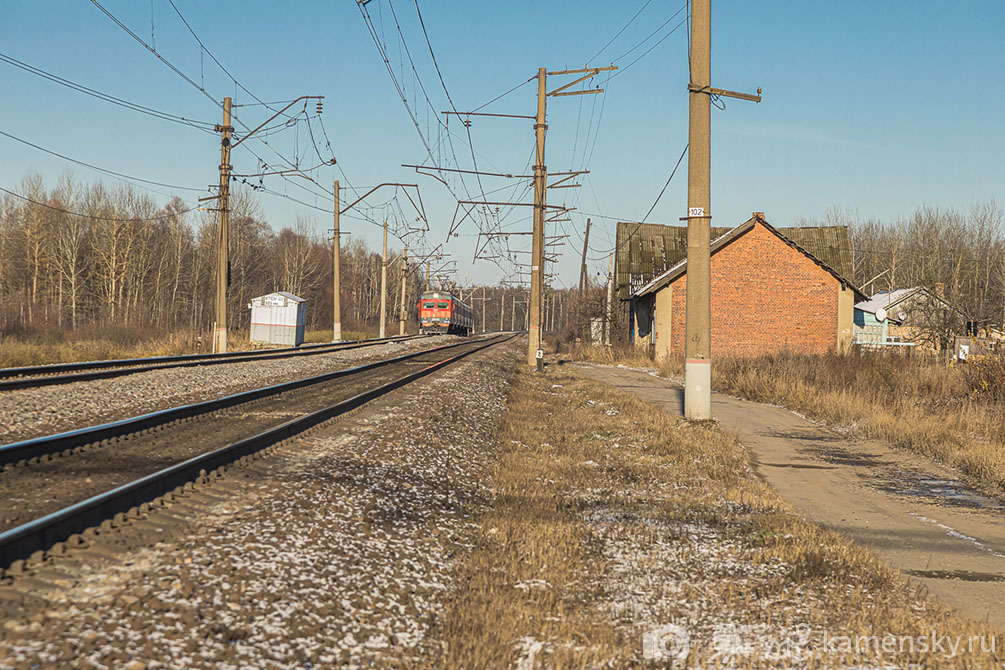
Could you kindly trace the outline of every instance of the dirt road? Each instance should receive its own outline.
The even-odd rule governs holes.
[[[843,533],[870,549],[910,578],[921,581],[935,598],[978,620],[1005,629],[1005,506],[963,485],[957,473],[924,458],[876,442],[853,439],[783,409],[713,393],[712,414],[725,430],[737,434],[749,451],[757,472],[806,518]],[[576,369],[589,378],[603,381],[656,404],[670,413],[683,414],[683,389],[675,383],[638,370],[576,364]]]

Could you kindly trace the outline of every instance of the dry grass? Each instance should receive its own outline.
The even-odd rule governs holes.
[[[162,334],[131,328],[115,327],[107,329],[90,328],[76,332],[68,331],[24,332],[0,335],[0,367],[14,367],[60,363],[207,352],[212,344],[206,335],[199,347],[199,334],[187,331]],[[247,337],[231,337],[239,348],[242,340],[247,347]]]
[[[546,376],[522,373],[514,385],[500,438],[504,451],[493,481],[495,506],[481,521],[477,542],[446,615],[442,637],[447,641],[447,668],[579,668],[668,667],[667,661],[647,665],[643,658],[643,635],[658,625],[676,623],[691,635],[687,667],[831,667],[860,663],[874,668],[877,661],[932,667],[968,667],[969,662],[989,663],[988,656],[949,659],[927,653],[876,655],[823,650],[822,634],[839,635],[981,635],[989,632],[931,603],[888,568],[837,535],[803,522],[750,470],[741,447],[711,426],[686,424],[629,395],[551,365]],[[723,635],[737,634],[747,645],[728,658],[723,649]],[[765,641],[791,641],[806,633],[805,645],[772,650]]]
[[[211,334],[188,331],[179,331],[163,334],[137,328],[113,327],[108,329],[92,328],[70,331],[33,329],[16,333],[0,334],[0,367],[15,367],[100,360],[136,358],[169,355],[180,355],[212,352]],[[230,330],[228,334],[228,349],[232,351],[252,350],[247,331]],[[314,330],[305,332],[305,343],[327,343],[331,341],[331,331]],[[343,331],[343,340],[355,340],[376,337],[375,333],[363,331]]]
[[[973,393],[973,369],[947,368],[941,365],[895,357],[859,357],[778,355],[753,359],[719,359],[713,369],[713,385],[717,389],[750,399],[773,402],[862,435],[917,452],[960,470],[984,491],[1001,496],[1005,491],[1005,409],[999,401]]]
[[[594,345],[584,346],[574,353],[574,357],[578,360],[609,365],[615,365],[619,364],[634,367],[655,367],[653,361],[641,350],[634,347],[619,347]]]

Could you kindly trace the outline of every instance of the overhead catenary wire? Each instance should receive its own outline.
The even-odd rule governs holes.
[[[146,49],[185,81],[205,96],[217,107],[222,109],[223,104],[212,95],[202,86],[196,82],[133,31],[96,0],[91,0],[92,4],[114,23],[142,46]],[[310,176],[299,169],[295,162],[287,158],[267,141],[260,138],[256,138],[276,155],[287,165],[305,179],[327,194],[332,195],[331,191],[327,189]],[[232,119],[243,127],[249,133],[252,129],[240,119],[236,114],[232,114]],[[244,145],[247,150],[262,164],[266,164],[263,158],[248,146]],[[303,185],[284,175],[285,180],[309,192]],[[237,87],[241,85],[220,65]],[[252,94],[255,100],[261,100]],[[191,27],[187,26],[191,32]]]
[[[606,101],[606,92],[611,81],[615,77],[623,73],[644,58],[688,21],[688,14],[689,2],[686,3],[652,32],[613,61],[619,61],[631,54],[644,45],[670,23],[684,10],[685,15],[682,20],[641,54],[625,66],[619,67],[618,71],[609,73],[604,83],[605,93],[593,138],[593,142],[588,154],[584,156],[581,169],[585,169],[589,164],[595,150]],[[656,200],[642,221],[646,221],[663,195],[687,150],[686,146],[678,162]],[[591,60],[601,53],[633,22],[649,3],[647,2],[629,21]],[[600,214],[592,214],[580,211],[580,215],[588,215],[610,220],[628,220],[624,217],[611,217]],[[606,255],[597,257],[588,257],[588,260],[598,261],[607,259]],[[591,121],[588,127],[586,144],[590,142],[589,129],[592,125],[592,111]],[[599,226],[606,236],[611,237],[605,226]],[[606,254],[615,250],[617,246],[616,241],[614,247],[604,252]],[[581,194],[576,193],[576,204]],[[596,193],[593,191],[594,200],[597,201]]]
[[[404,74],[406,57],[413,77],[413,95],[416,84],[424,99],[428,122],[428,112],[433,112],[438,138],[436,143],[421,127],[418,112],[409,102],[407,93],[399,75],[395,74],[385,41],[382,37],[383,32],[382,3],[377,3],[378,10],[377,15],[381,23],[379,31],[368,9],[362,4],[358,4],[364,22],[406,111],[433,165],[432,170],[444,163],[433,154],[446,146],[454,165],[460,167],[453,141],[454,135],[447,123],[439,119],[437,108],[432,103],[428,90],[422,81],[392,3],[388,0],[388,5],[399,39],[399,68]],[[456,110],[435,57],[421,14],[421,10],[416,2],[417,15],[424,33],[433,63],[452,109]],[[498,229],[498,214],[494,218],[487,212],[476,209],[474,219],[482,232]],[[478,155],[468,129],[466,139],[471,153],[472,161],[477,170]],[[468,200],[472,199],[463,174],[459,174],[455,179]],[[534,78],[530,78],[479,107],[484,107],[516,90]],[[441,173],[441,179],[454,199],[461,200],[450,183]],[[480,178],[477,178],[479,191],[485,193]]]
[[[92,4],[114,23],[125,32],[184,80],[214,103],[217,107],[222,107],[222,103],[213,98],[213,96],[162,55],[152,46],[140,37],[127,26],[104,7],[96,0],[91,0]]]
[[[238,87],[262,105],[274,112],[277,111],[270,105],[274,103],[267,103],[263,101],[234,77],[230,72],[205,45],[192,28],[175,4],[174,0],[167,0],[179,18],[202,49],[213,61],[233,82]]]
[[[471,112],[476,112],[490,105],[517,90],[528,83],[537,79],[536,75],[527,79],[501,94],[493,98],[487,102],[472,109]]]
[[[457,109],[448,90],[441,71],[436,59],[422,16],[418,0],[414,0],[415,9],[424,38],[433,64],[442,88],[452,111],[456,114]],[[469,124],[465,124],[466,133],[471,155],[473,167],[476,172],[476,180],[483,199],[487,198],[481,180],[481,176],[477,174],[478,168]]]

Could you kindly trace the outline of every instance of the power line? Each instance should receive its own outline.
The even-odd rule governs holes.
[[[681,27],[687,23],[687,16],[678,23],[678,24],[659,40],[648,49],[623,68],[621,68],[617,74],[619,74],[627,70],[651,52]]]
[[[207,122],[197,121],[135,103],[101,92],[26,63],[5,54],[0,53],[0,60],[35,75],[85,94],[116,105],[165,120],[187,125],[212,134],[214,124]]]
[[[650,4],[652,0],[647,0],[643,5],[623,27],[599,50],[590,58],[586,62],[587,65],[595,59],[615,41],[635,20],[646,8]]]
[[[395,74],[387,49],[369,12],[363,3],[357,3],[369,33],[382,59],[397,93],[411,121],[417,132],[430,160],[436,167],[444,164],[435,158],[431,139],[422,130],[417,112],[408,101],[408,96],[403,85]],[[441,120],[418,71],[392,4],[389,0],[388,4],[398,37],[400,46],[399,54],[403,49],[414,78],[425,100],[426,106],[434,115],[438,133],[440,137],[435,146],[438,150],[445,142],[454,166],[460,167],[453,141],[454,134],[450,130],[448,124]],[[450,106],[456,113],[456,110],[435,57],[417,2],[416,3],[417,14],[435,67]],[[473,218],[481,231],[493,230],[498,224],[492,224],[488,216],[479,210],[474,212]],[[467,200],[472,198],[463,174],[457,174],[456,179]],[[447,180],[454,175],[443,175],[441,170],[441,181],[456,201],[461,199]],[[477,159],[469,129],[467,139],[474,166],[477,172]],[[489,104],[524,85],[526,81],[484,104]],[[480,192],[485,193],[481,180],[477,179]],[[404,70],[404,62],[399,63]],[[382,6],[378,2],[378,10]]]
[[[0,134],[8,138],[43,152],[73,163],[77,164],[114,177],[143,183],[182,190],[201,192],[206,189],[188,187],[148,180],[117,172],[103,168],[60,154],[0,130]]]
[[[614,59],[614,61],[619,61],[621,60],[639,48],[666,26],[679,14],[686,9],[687,5],[685,4],[651,33],[626,52]]]
[[[647,213],[626,238],[620,244],[616,244],[614,248],[607,250],[602,253],[610,253],[618,250],[632,238],[646,221],[661,199],[670,183],[677,171],[689,147],[689,143],[684,148],[679,158],[662,189]],[[598,257],[591,257],[591,260],[601,260],[603,256]]]
[[[142,222],[156,221],[175,217],[195,210],[198,208],[194,206],[187,209],[153,217],[139,218],[135,217],[131,218],[125,218],[103,217],[75,212],[41,202],[9,190],[0,186],[0,191],[17,198],[48,209],[75,216],[95,220],[118,222],[133,222],[137,223]]]

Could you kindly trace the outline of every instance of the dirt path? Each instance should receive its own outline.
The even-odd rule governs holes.
[[[924,458],[875,442],[852,439],[783,409],[713,393],[712,413],[724,429],[737,435],[750,452],[757,472],[806,518],[843,533],[862,545],[868,546],[891,565],[924,584],[934,597],[975,619],[1005,629],[1005,506],[966,487],[956,473]],[[575,368],[587,377],[610,384],[656,404],[671,413],[683,414],[683,390],[677,384],[638,370],[576,364]]]

